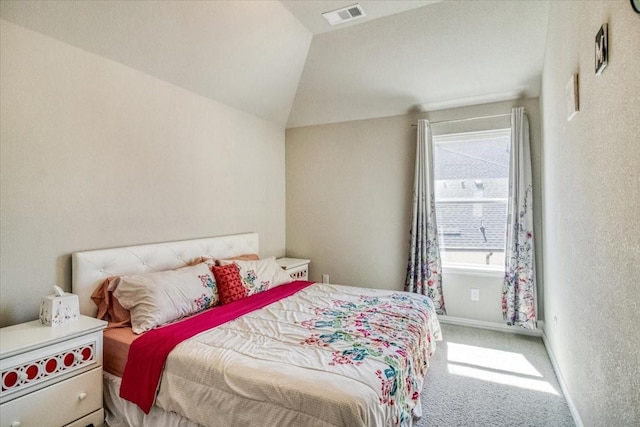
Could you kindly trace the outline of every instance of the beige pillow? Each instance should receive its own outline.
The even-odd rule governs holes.
[[[182,269],[119,277],[116,289],[112,292],[121,305],[131,313],[131,322],[133,331],[138,334],[213,306],[218,304],[218,294],[214,277],[206,263],[201,263],[194,266],[181,268]]]
[[[131,319],[129,311],[122,307],[117,298],[113,297],[113,293],[116,287],[119,276],[110,276],[92,293],[91,298],[98,308],[97,318],[108,321],[107,329],[131,326]],[[204,262],[210,262],[212,259],[205,257],[198,257],[188,262],[188,266],[192,266]],[[256,254],[256,259],[258,259]]]
[[[240,255],[228,258],[223,259],[223,260],[228,261],[238,260],[245,261],[251,261],[258,260],[260,259],[258,255],[256,254],[242,254],[244,255]],[[221,264],[220,263],[221,259],[215,259],[216,265],[223,265]]]
[[[225,265],[234,264],[238,267],[241,279],[243,284],[247,290],[247,295],[252,295],[291,281],[291,277],[277,264],[274,257],[270,257],[254,261],[230,260],[219,260],[220,265]]]

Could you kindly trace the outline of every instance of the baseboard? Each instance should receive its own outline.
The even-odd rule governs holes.
[[[582,421],[575,405],[568,391],[567,387],[556,360],[555,356],[545,333],[543,328],[542,333],[542,339],[546,349],[548,355],[562,392],[568,405],[571,414],[577,427],[584,427]]]
[[[438,318],[441,323],[454,325],[471,327],[496,331],[526,335],[531,336],[542,337],[542,331],[543,321],[538,321],[538,328],[533,330],[523,328],[515,326],[510,326],[502,323],[482,321],[462,318],[443,315],[439,315]]]

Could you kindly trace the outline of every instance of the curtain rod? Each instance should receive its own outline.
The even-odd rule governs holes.
[[[474,120],[480,119],[484,119],[509,116],[512,114],[510,113],[504,113],[506,114],[501,114],[485,116],[475,117],[462,119],[444,120],[440,121],[428,122],[431,124],[447,123],[460,122]],[[416,124],[411,124],[412,127],[416,127],[418,125]]]

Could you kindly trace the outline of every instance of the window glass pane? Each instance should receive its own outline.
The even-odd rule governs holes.
[[[506,204],[508,191],[510,129],[495,131],[434,137],[435,152],[434,165],[436,209],[442,258],[444,264],[504,265],[506,214]]]

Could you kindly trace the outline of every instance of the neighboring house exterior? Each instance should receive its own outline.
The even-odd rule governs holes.
[[[476,138],[448,138],[440,140],[435,137],[435,151],[434,172],[436,183],[436,211],[442,256],[445,263],[504,265],[505,235],[509,164],[509,133],[500,136]]]

